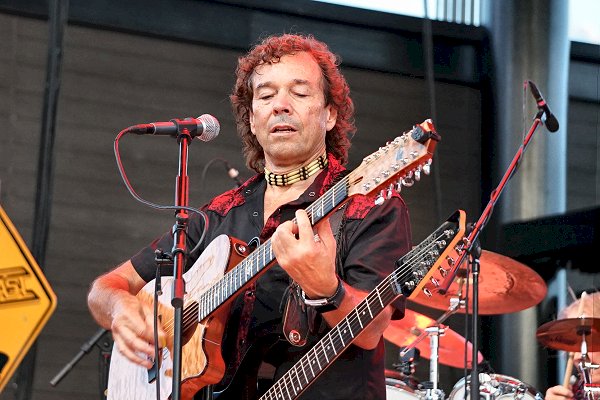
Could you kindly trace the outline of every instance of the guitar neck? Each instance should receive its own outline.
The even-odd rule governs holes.
[[[237,292],[243,287],[259,276],[260,273],[267,270],[274,262],[275,258],[272,251],[270,238],[261,245],[247,257],[223,276],[217,283],[201,294],[198,300],[199,306],[199,319],[201,320],[207,317],[232,297]],[[305,209],[313,226],[322,220],[341,205],[348,197],[348,178],[344,177],[318,199]]]
[[[447,221],[425,240],[396,262],[397,268],[372,291],[344,318],[333,328],[287,372],[259,399],[262,400],[285,399],[293,400],[305,390],[374,319],[378,315],[399,296],[403,295],[409,298],[416,294],[415,289],[422,287],[421,283],[424,279],[432,277],[431,271],[435,265],[439,265],[440,254],[445,254],[444,248],[451,248],[459,239],[460,227],[455,226],[457,221]],[[459,218],[458,212],[451,218]],[[464,227],[464,214],[461,219]]]
[[[400,178],[397,185],[399,190],[401,185],[412,186],[415,180],[419,180],[421,172],[428,173],[433,151],[439,138],[431,120],[427,120],[412,129],[365,158],[359,167],[339,181],[306,209],[308,215],[313,226],[323,219],[342,204],[349,197],[359,194],[366,194],[379,189],[396,177]],[[200,295],[198,302],[199,320],[206,318],[265,270],[273,264],[275,259],[272,250],[271,241],[267,240],[239,264],[226,273],[219,281],[208,290]],[[388,186],[387,193],[389,198],[393,193],[392,188]],[[384,200],[381,194],[375,204]]]

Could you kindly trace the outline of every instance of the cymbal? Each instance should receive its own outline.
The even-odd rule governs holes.
[[[406,308],[404,318],[400,320],[393,320],[384,332],[383,338],[401,348],[410,344],[428,327],[435,326],[436,322],[432,319],[426,316]],[[468,354],[467,367],[471,369],[472,351],[472,344],[456,332],[445,326],[445,332],[439,339],[438,360],[440,364],[458,368],[464,368],[464,352]],[[432,358],[429,338],[424,338],[415,346],[419,351],[421,356],[428,359]],[[478,363],[483,362],[483,356],[479,351],[478,356]]]
[[[546,284],[538,274],[530,268],[508,257],[492,252],[483,250],[480,259],[478,314],[485,315],[506,314],[524,310],[538,304],[545,298],[547,291]],[[441,310],[448,310],[450,297],[456,297],[461,289],[463,299],[465,296],[466,278],[461,278],[459,273],[450,286],[446,294],[434,293],[431,298],[422,293],[409,301],[429,307]],[[469,281],[469,313],[472,313],[472,281]],[[468,310],[464,308],[458,309],[457,313],[464,313]]]
[[[600,351],[600,318],[581,318],[570,318],[557,320],[548,322],[540,326],[536,332],[536,337],[541,344],[552,349],[561,350],[572,352],[580,352],[584,332],[588,351]]]

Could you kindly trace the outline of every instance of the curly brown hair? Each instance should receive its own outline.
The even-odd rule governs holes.
[[[331,52],[326,44],[317,40],[311,35],[306,36],[291,34],[286,34],[279,36],[271,36],[266,38],[259,44],[255,46],[244,56],[239,58],[236,73],[237,79],[230,97],[237,126],[238,133],[242,140],[244,154],[247,166],[257,172],[264,172],[264,152],[256,138],[251,132],[249,119],[252,105],[253,93],[251,78],[256,67],[266,63],[276,63],[285,55],[291,55],[301,52],[306,52],[312,55],[322,71],[324,96],[326,105],[332,105],[337,111],[337,118],[335,126],[326,134],[326,150],[343,164],[347,163],[350,138],[356,130],[354,123],[354,107],[350,94],[350,89],[344,77],[339,70],[340,58]]]

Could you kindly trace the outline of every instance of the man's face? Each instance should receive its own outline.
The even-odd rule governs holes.
[[[302,52],[297,54],[283,56],[279,62],[261,65],[256,68],[251,79],[253,92],[252,111],[250,115],[250,128],[264,150],[266,166],[272,170],[276,169],[295,168],[325,151],[325,133],[335,126],[337,111],[329,105],[326,106],[323,91],[322,73],[317,63],[310,54]]]

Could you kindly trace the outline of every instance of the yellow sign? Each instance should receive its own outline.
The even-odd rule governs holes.
[[[56,308],[56,297],[39,267],[27,248],[24,242],[1,207],[0,208],[0,323],[2,327],[0,331],[0,392],[1,392]]]

